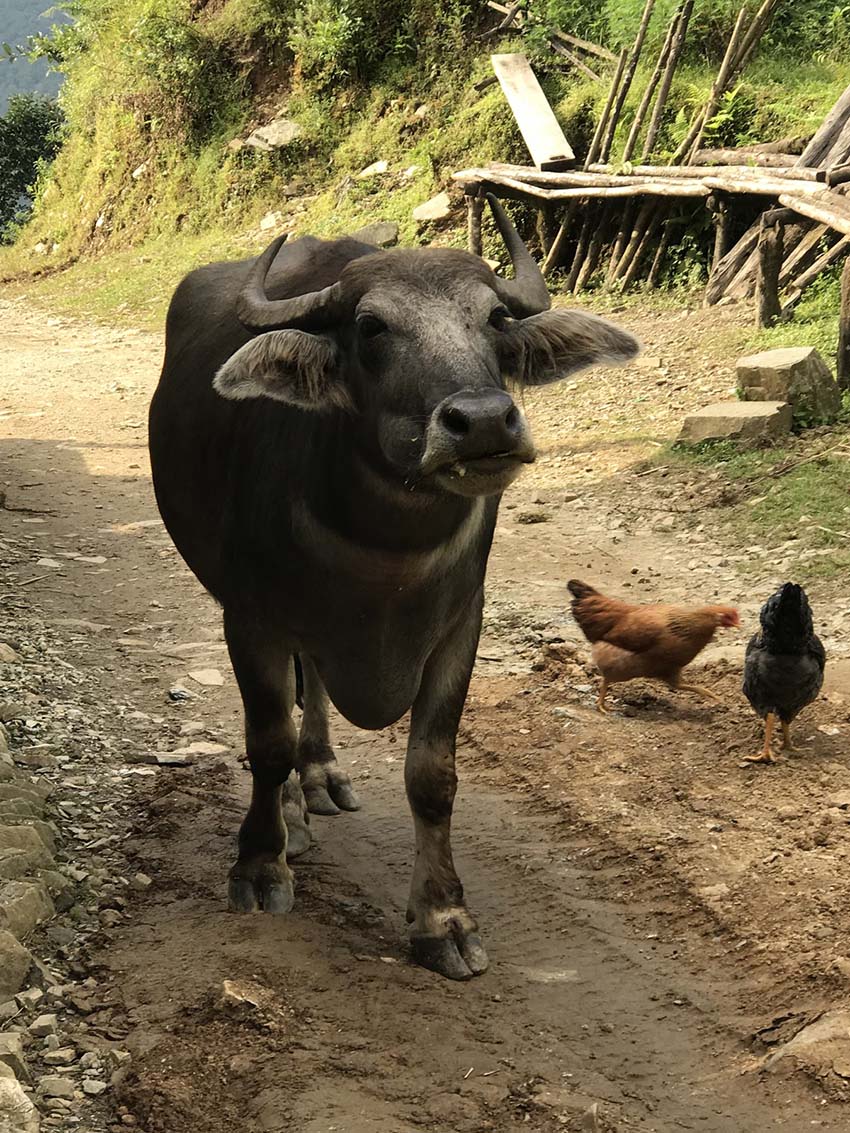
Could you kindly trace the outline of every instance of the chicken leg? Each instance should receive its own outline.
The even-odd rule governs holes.
[[[721,703],[720,698],[710,691],[702,686],[683,682],[679,682],[674,686],[677,691],[682,691],[696,693],[704,698],[716,703]]]
[[[765,733],[764,746],[762,751],[756,755],[744,757],[744,763],[775,763],[776,761],[771,750],[771,743],[775,722],[775,714],[771,712],[767,714],[765,721]],[[787,725],[783,725],[783,729],[787,729]]]
[[[609,682],[603,677],[601,682],[597,702],[597,711],[603,714],[608,714],[608,710],[605,706],[605,700],[609,686]]]
[[[783,741],[782,750],[794,751],[794,747],[790,735],[790,729],[789,724],[783,721],[782,723],[783,737]]]

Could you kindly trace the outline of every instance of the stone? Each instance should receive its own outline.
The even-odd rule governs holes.
[[[4,642],[0,642],[0,663],[22,663],[23,659],[17,651]]]
[[[216,669],[204,669],[192,671],[188,674],[189,678],[196,683],[206,687],[221,687],[224,683],[224,678],[221,672]]]
[[[452,210],[450,199],[446,191],[441,193],[413,209],[413,219],[421,223],[427,223],[444,221],[451,216]]]
[[[41,1055],[42,1060],[46,1065],[53,1066],[68,1066],[76,1061],[76,1051],[74,1047],[60,1047],[55,1050],[50,1050]]]
[[[40,1016],[30,1025],[29,1030],[32,1035],[36,1037],[45,1037],[55,1034],[58,1029],[57,1015],[53,1014],[44,1014]]]
[[[697,444],[704,441],[723,440],[749,441],[774,440],[789,433],[792,423],[792,410],[788,403],[776,401],[755,402],[731,401],[714,403],[686,417],[676,443],[683,444]]]
[[[278,211],[268,212],[260,221],[259,226],[260,230],[265,231],[273,230],[281,227],[284,220],[283,214]]]
[[[28,1080],[28,1073],[24,1053],[23,1042],[20,1034],[12,1032],[0,1033],[0,1062],[9,1067],[19,1080]]]
[[[827,424],[834,420],[840,407],[840,390],[829,368],[815,347],[807,346],[773,349],[739,359],[735,366],[739,395],[746,401],[783,401],[791,404],[793,419],[801,425]]]
[[[54,910],[52,902],[46,889],[41,884],[25,881],[11,881],[0,884],[0,929],[6,930],[19,939],[31,932],[37,925],[53,916]]]
[[[245,140],[245,146],[257,149],[263,152],[271,152],[276,149],[284,148],[303,135],[303,129],[300,124],[293,120],[285,117],[280,117],[267,125],[255,129]]]
[[[359,179],[367,179],[375,176],[379,176],[387,173],[388,169],[388,163],[384,160],[379,160],[362,169],[358,175]]]
[[[825,1013],[815,1021],[804,1027],[788,1041],[781,1044],[765,1059],[766,1069],[774,1069],[779,1062],[790,1056],[810,1065],[821,1063],[830,1063],[840,1057],[845,1064],[850,1054],[850,1011],[843,1009],[836,1009]]]
[[[227,754],[231,750],[228,745],[210,741],[195,741],[185,746],[175,749],[171,754],[182,757],[203,756],[218,756]]]
[[[131,884],[134,889],[141,891],[146,891],[153,883],[151,877],[141,872],[136,874],[135,874],[131,880]]]
[[[399,239],[399,226],[396,222],[380,221],[364,226],[351,234],[353,239],[379,247],[390,247],[396,245]]]
[[[39,1115],[34,1105],[18,1082],[12,1078],[2,1078],[0,1082],[0,1129],[14,1133],[39,1133]]]
[[[93,1096],[101,1096],[108,1088],[107,1083],[100,1080],[92,1079],[85,1079],[82,1084],[83,1091],[86,1095]]]
[[[0,1001],[5,1001],[18,993],[23,985],[32,962],[32,958],[28,950],[9,932],[0,927]]]
[[[0,825],[0,850],[22,850],[41,858],[37,864],[46,866],[52,863],[48,852],[49,848],[46,844],[39,830],[33,825]]]
[[[147,170],[147,163],[143,163],[136,167],[131,173],[131,179],[137,180],[141,178]]]
[[[56,1076],[47,1076],[42,1078],[39,1084],[38,1091],[41,1096],[48,1098],[59,1098],[74,1099],[75,1085],[73,1080]]]

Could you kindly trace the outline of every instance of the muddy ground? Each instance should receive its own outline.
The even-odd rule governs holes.
[[[0,303],[0,549],[4,565],[0,638],[49,642],[39,682],[5,666],[2,691],[27,700],[27,727],[48,738],[59,714],[72,758],[55,772],[58,804],[82,790],[90,819],[108,815],[108,844],[127,876],[149,876],[150,887],[131,886],[84,951],[92,1011],[108,1015],[102,1042],[125,1042],[134,1059],[105,1096],[68,1117],[68,1129],[136,1128],[146,1133],[495,1131],[580,1129],[760,1133],[765,1130],[847,1129],[850,1031],[779,1058],[784,1041],[844,1007],[850,978],[850,904],[847,898],[850,696],[845,633],[848,602],[834,583],[810,591],[831,660],[826,692],[798,726],[799,749],[768,769],[741,764],[759,744],[759,728],[739,692],[741,653],[762,601],[792,561],[775,547],[731,548],[716,541],[717,502],[709,475],[684,481],[639,464],[675,431],[682,411],[728,392],[742,318],[729,310],[622,316],[645,340],[645,358],[624,372],[594,372],[526,399],[542,458],[505,499],[490,568],[486,627],[462,732],[455,844],[459,869],[491,954],[491,971],[468,985],[451,984],[408,964],[404,912],[412,856],[412,832],[402,787],[404,723],[374,736],[337,722],[338,750],[365,803],[359,814],[312,820],[318,843],[297,865],[297,910],[285,919],[227,915],[224,883],[249,785],[241,763],[240,708],[214,605],[183,567],[159,522],[150,488],[145,433],[146,406],[162,360],[159,337],[47,319],[20,303]],[[595,684],[586,646],[568,616],[564,582],[574,575],[640,599],[736,602],[745,625],[705,653],[703,677],[723,699],[720,706],[637,683],[613,697],[608,719],[593,712]],[[84,867],[103,845],[66,825],[67,854]],[[80,679],[51,685],[49,666],[70,666]],[[704,508],[706,522],[683,529],[681,516]],[[236,981],[240,1003],[222,1001],[224,980]],[[198,683],[189,673],[220,672],[221,685]],[[185,767],[149,762],[176,750]],[[56,935],[32,942],[47,957]]]

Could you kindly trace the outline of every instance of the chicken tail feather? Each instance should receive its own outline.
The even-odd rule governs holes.
[[[577,579],[568,580],[567,588],[574,598],[579,601],[592,595],[598,595],[599,593],[595,588]]]

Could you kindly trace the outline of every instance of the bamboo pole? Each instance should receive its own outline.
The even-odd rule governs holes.
[[[674,74],[685,43],[687,31],[694,6],[694,0],[684,0],[680,10],[677,29],[661,82],[645,140],[641,160],[646,160],[653,151],[660,129],[662,117],[670,90]]]
[[[676,11],[670,23],[654,69],[642,97],[628,136],[623,155],[623,161],[627,162],[631,159],[653,95],[664,71],[672,46],[681,12],[681,5]]]
[[[558,266],[563,249],[570,231],[577,206],[577,202],[570,202],[565,211],[564,216],[557,234],[547,255],[542,264],[542,273],[546,278],[554,268]]]
[[[825,269],[850,251],[850,236],[844,236],[827,250],[805,271],[800,274],[790,285],[788,291],[788,298],[782,312],[790,311],[799,301],[803,292]]]
[[[836,137],[850,114],[850,84],[837,100],[819,128],[801,154],[799,161],[799,165],[815,167],[820,166],[833,144]]]
[[[637,67],[647,32],[650,20],[655,4],[655,0],[645,0],[644,10],[635,40],[623,76],[605,132],[600,151],[601,160],[607,161],[612,146],[617,125]]]
[[[713,195],[709,199],[715,231],[715,235],[709,277],[714,273],[728,250],[730,224],[731,220],[728,201],[723,195]]]
[[[636,206],[634,202],[630,201],[622,216],[621,227],[613,244],[605,279],[604,287],[608,290],[614,281],[614,273],[621,259],[631,232]]]
[[[803,215],[822,224],[826,224],[835,230],[846,235],[850,234],[850,209],[843,205],[839,206],[834,198],[835,194],[830,194],[831,200],[827,202],[813,200],[796,195],[782,194],[779,198],[779,204],[791,208]]]
[[[483,252],[482,229],[482,218],[484,203],[484,197],[469,195],[467,199],[468,231],[468,248],[471,253],[480,257]]]
[[[627,60],[627,52],[624,48],[620,53],[617,66],[612,81],[607,101],[598,122],[585,163],[585,168],[597,159],[601,150],[603,136],[607,128],[608,121],[619,90]]]
[[[850,389],[850,258],[844,264],[841,279],[841,297],[839,323],[839,337],[837,359],[837,379],[839,387],[842,391]]]
[[[743,28],[747,13],[746,3],[740,10],[718,73],[712,85],[707,102],[694,120],[686,136],[674,153],[673,162],[678,163],[693,151],[698,150],[705,124],[714,114],[727,87],[743,34]]]
[[[637,279],[641,264],[649,247],[657,235],[661,220],[661,214],[657,209],[652,215],[647,225],[629,266],[622,278],[622,290],[625,291],[629,289],[633,282]]]
[[[597,267],[607,231],[610,226],[610,206],[602,204],[588,252],[575,283],[575,293],[580,292],[591,278]]]
[[[742,166],[751,168],[776,167],[784,169],[796,168],[798,173],[800,169],[797,165],[798,155],[788,152],[763,152],[745,147],[738,148],[702,149],[693,154],[691,158],[692,164],[699,166],[721,165],[726,166]]]
[[[565,286],[567,293],[575,290],[580,271],[584,263],[595,226],[595,216],[597,209],[589,203],[585,210],[585,215],[571,268]]]
[[[601,76],[595,72],[588,66],[571,50],[553,38],[550,42],[551,49],[569,61],[572,66],[587,76],[597,81],[601,81]]]
[[[779,301],[779,277],[783,256],[783,241],[784,227],[781,221],[772,222],[767,213],[761,216],[758,241],[758,269],[756,283],[756,327],[762,329],[772,326],[781,313],[781,305]]]
[[[615,266],[611,277],[613,282],[623,278],[628,271],[644,236],[653,214],[657,206],[651,199],[645,199],[637,214],[631,233],[620,260]]]
[[[556,31],[553,37],[585,51],[606,60],[613,62],[617,62],[617,56],[611,51],[599,45],[564,32],[562,31]]]
[[[672,231],[675,224],[682,222],[682,218],[669,217],[663,223],[662,235],[658,245],[648,277],[647,281],[649,288],[656,288],[659,284],[663,262],[672,237]]]

